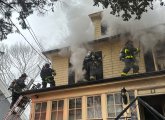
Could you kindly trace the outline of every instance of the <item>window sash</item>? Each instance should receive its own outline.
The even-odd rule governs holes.
[[[69,99],[69,120],[75,120],[82,119],[82,98],[71,98],[73,99]]]
[[[101,103],[101,96],[91,96],[87,97],[87,118],[90,119],[101,119],[102,118]]]

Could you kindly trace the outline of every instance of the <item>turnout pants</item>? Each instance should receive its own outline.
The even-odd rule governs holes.
[[[139,66],[137,65],[135,60],[133,59],[125,59],[124,63],[125,61],[125,66],[121,75],[125,75],[129,72],[131,68],[133,69],[133,73],[138,73],[139,71]]]

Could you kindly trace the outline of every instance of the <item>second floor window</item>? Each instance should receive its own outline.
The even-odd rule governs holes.
[[[82,119],[82,99],[80,98],[72,98],[74,99],[69,99],[69,120],[78,120]]]
[[[64,101],[62,100],[58,100],[60,101],[53,101],[52,104],[51,119],[52,120],[63,120],[63,111]]]
[[[74,84],[75,84],[75,72],[72,68],[72,64],[69,62],[68,75],[68,83],[69,85]]]
[[[46,118],[46,113],[47,103],[45,102],[41,102],[43,103],[36,103],[35,106],[35,119],[33,120],[45,120]]]
[[[101,105],[101,96],[89,96],[87,99],[87,118],[90,119],[101,119],[102,118]]]

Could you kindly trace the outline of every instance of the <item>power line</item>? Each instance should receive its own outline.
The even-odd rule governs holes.
[[[47,63],[47,59],[46,59],[36,50],[26,38],[21,32],[18,28],[13,22],[10,18],[11,23],[15,26],[15,27],[19,33],[20,35],[21,33],[21,35],[27,43],[31,46],[34,51],[37,51],[35,52],[39,54],[37,55],[41,55],[39,56],[42,57]]]
[[[42,55],[40,55],[40,53],[30,44],[30,42],[26,39],[26,37],[23,35],[15,24],[13,23],[12,20],[9,18],[12,24],[15,26],[18,31],[26,41],[26,42],[28,42],[29,45],[47,62],[49,62],[49,60],[46,55],[46,56],[44,54],[45,58]],[[27,21],[27,24],[29,25],[30,29],[28,28],[29,31],[38,46],[41,49],[41,51],[43,51],[43,48],[40,43],[39,43],[37,38],[34,32],[30,26],[29,22],[27,21],[27,19],[25,19]],[[2,2],[4,4],[14,9],[14,10],[16,10],[16,12],[18,12],[19,13],[19,11],[15,8],[9,4],[4,2],[4,1],[0,0],[0,2]],[[31,31],[30,31],[31,28]],[[22,15],[21,15],[22,16]],[[32,31],[32,32],[31,31]],[[32,34],[33,33],[33,34]],[[45,59],[46,58],[46,59]]]
[[[42,47],[37,38],[34,32],[27,19],[25,19],[29,27],[28,28],[29,31],[36,43],[41,50],[42,51],[44,51],[43,47]],[[30,32],[30,30],[31,30],[31,31]]]

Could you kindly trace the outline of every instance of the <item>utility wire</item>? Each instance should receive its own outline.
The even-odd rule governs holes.
[[[41,50],[42,51],[44,51],[43,47],[42,47],[37,38],[34,32],[27,19],[25,19],[29,27],[28,28],[29,31],[36,43]]]
[[[18,28],[13,22],[10,18],[10,21],[15,27],[19,33],[24,39],[32,48],[35,52],[36,51],[36,54],[37,52],[39,56],[40,55],[47,63],[47,59],[46,59],[37,51],[26,38],[21,32]]]
[[[41,50],[42,53],[44,50],[42,46],[39,41],[34,32],[27,19],[25,19],[29,27],[28,28],[29,31],[36,43]],[[48,63],[49,61],[49,60],[46,55],[43,54],[47,60]],[[30,30],[31,28],[31,32]]]
[[[29,31],[38,46],[41,49],[41,51],[44,51],[43,47],[41,45],[39,42],[34,32],[30,26],[29,22],[27,21],[27,19],[25,19],[29,27],[30,27],[30,29],[28,28]],[[12,22],[13,25],[15,26],[19,32],[29,44],[39,55],[42,56],[38,53],[38,51],[34,49],[34,47],[29,43],[29,41],[27,41],[27,39],[25,38],[25,36],[23,36],[23,34],[20,32],[20,30],[16,27],[16,25],[12,22],[12,20],[10,19],[11,22]],[[16,12],[18,12],[19,13],[19,11],[15,8],[12,6],[10,4],[6,3],[4,1],[0,0],[0,2],[2,2],[4,4],[14,9],[14,10],[16,10]],[[46,62],[49,62],[49,60],[46,55],[46,56],[44,54],[45,58],[43,58],[43,55],[42,57]],[[46,60],[45,60],[46,57]],[[31,29],[31,31],[30,30]],[[31,32],[31,31],[33,31]],[[32,34],[33,33],[33,34]]]

